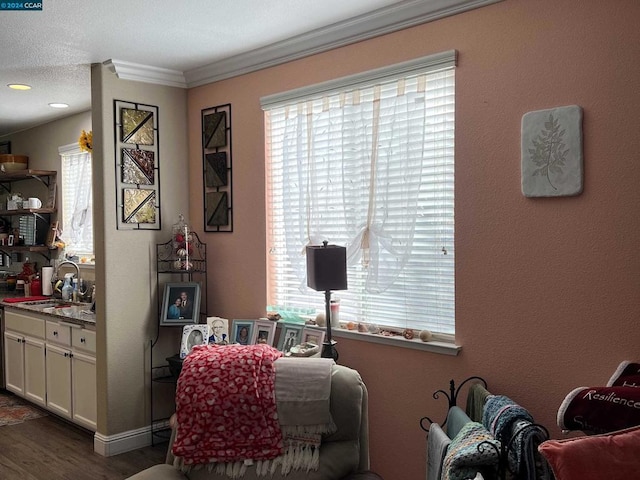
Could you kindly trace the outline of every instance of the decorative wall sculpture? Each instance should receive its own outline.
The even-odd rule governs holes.
[[[579,195],[583,188],[582,116],[582,107],[574,105],[530,112],[522,117],[521,159],[522,193],[528,197],[546,197]]]
[[[131,102],[114,100],[117,208],[117,229],[159,230],[161,226],[160,209],[160,190],[158,140],[158,107]]]
[[[232,220],[232,191],[231,187],[232,165],[231,116],[231,105],[227,104],[202,110],[202,128],[204,205],[204,223],[205,231],[212,232],[229,232],[233,231]]]

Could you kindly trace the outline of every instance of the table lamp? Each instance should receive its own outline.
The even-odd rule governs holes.
[[[338,358],[338,353],[335,347],[335,343],[332,339],[331,324],[331,310],[330,306],[331,296],[331,290],[347,290],[346,248],[334,245],[328,245],[328,241],[324,241],[322,246],[306,246],[307,268],[307,285],[315,291],[325,291],[325,302],[326,334],[322,348],[321,357],[326,358],[333,358],[336,362]]]

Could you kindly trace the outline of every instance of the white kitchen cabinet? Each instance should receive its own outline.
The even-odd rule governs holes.
[[[44,320],[29,317],[11,312],[7,312],[5,324],[5,365],[6,389],[15,393],[40,406],[46,406],[45,352],[44,331]]]
[[[47,343],[46,350],[46,373],[47,399],[46,408],[55,413],[68,419],[72,419],[72,403],[71,380],[72,364],[71,349],[60,347],[53,344]]]
[[[5,345],[5,369],[6,389],[21,396],[24,396],[24,359],[23,336],[21,335],[5,331],[4,335]]]
[[[5,310],[5,372],[7,389],[52,412],[95,432],[97,425],[96,358],[96,334],[93,328],[36,314]]]
[[[95,331],[85,328],[78,324],[47,320],[46,325],[47,351],[47,408],[56,413],[67,418],[84,427],[94,431],[97,427],[97,399],[96,384]]]

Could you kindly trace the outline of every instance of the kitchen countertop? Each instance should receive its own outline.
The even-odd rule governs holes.
[[[10,309],[20,311],[27,311],[40,314],[71,323],[94,326],[96,322],[94,313],[90,311],[91,304],[67,302],[58,299],[52,298],[49,300],[44,300],[13,303],[7,303],[3,301],[0,304],[5,310]],[[2,300],[9,297],[5,296]]]

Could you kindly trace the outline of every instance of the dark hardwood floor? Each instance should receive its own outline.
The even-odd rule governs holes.
[[[0,426],[0,480],[45,480],[124,479],[150,466],[164,461],[167,443],[141,449],[110,457],[103,457],[93,452],[93,435],[52,415],[28,421],[15,425]]]

